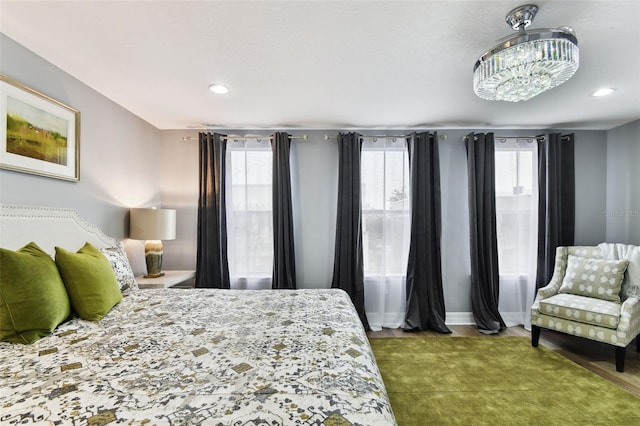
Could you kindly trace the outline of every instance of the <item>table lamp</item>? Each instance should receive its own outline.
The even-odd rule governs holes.
[[[130,228],[129,237],[132,239],[145,240],[145,258],[147,269],[147,274],[143,277],[148,278],[155,278],[165,275],[161,272],[162,266],[163,246],[161,240],[173,240],[176,236],[176,211],[172,209],[140,208],[134,208],[130,210]]]

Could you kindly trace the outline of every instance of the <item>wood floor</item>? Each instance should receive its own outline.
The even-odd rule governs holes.
[[[625,367],[623,374],[616,372],[614,350],[612,346],[562,333],[542,329],[539,343],[584,367],[617,386],[630,392],[640,397],[640,357],[636,349],[636,345],[633,341],[627,348]],[[400,329],[384,329],[380,331],[371,331],[367,333],[369,338],[388,337],[400,338],[423,337],[445,338],[468,337],[499,338],[503,336],[522,336],[530,338],[530,333],[521,326],[507,328],[498,335],[486,336],[479,332],[475,326],[466,325],[462,326],[449,326],[452,332],[451,334],[440,334],[432,331],[416,332],[405,332]]]

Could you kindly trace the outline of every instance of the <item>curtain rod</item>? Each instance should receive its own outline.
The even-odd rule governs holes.
[[[547,137],[544,135],[541,135],[537,136],[494,136],[494,140],[518,139],[531,139],[535,140],[540,141],[544,140]],[[567,141],[569,140],[569,136],[561,136],[561,140],[563,141]],[[466,135],[462,137],[462,141],[466,141],[468,137],[468,135]]]
[[[531,140],[541,141],[545,140],[545,135],[539,135],[541,136],[494,136],[494,140],[504,142],[507,140],[514,140],[512,139],[519,140],[517,139],[524,140],[522,139]]]
[[[544,140],[546,136],[542,135],[539,135],[541,136],[494,136],[494,140],[516,139],[527,139],[540,140]],[[468,135],[462,136],[462,140],[465,141],[468,139]]]
[[[379,138],[383,139],[384,138],[407,138],[411,136],[410,134],[408,135],[361,135],[361,137],[366,138]],[[331,135],[325,134],[324,137],[325,140],[333,139],[337,139],[337,135]],[[447,140],[448,137],[447,134],[439,134],[438,136],[440,139]]]
[[[271,139],[274,137],[271,135],[262,136],[260,135],[252,135],[249,134],[245,135],[225,135],[221,137],[226,140],[233,139]],[[293,136],[289,135],[290,139],[297,139],[308,140],[308,135],[304,134],[300,136]],[[182,141],[195,140],[199,140],[199,138],[190,136],[186,136],[182,137]]]

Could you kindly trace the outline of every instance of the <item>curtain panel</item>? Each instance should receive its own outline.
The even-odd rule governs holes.
[[[470,247],[472,312],[476,323],[480,331],[487,334],[496,333],[507,327],[498,311],[499,297],[499,280],[495,188],[495,150],[493,133],[481,134],[470,133],[465,140],[467,154],[469,189]]]
[[[537,141],[533,139],[500,139],[495,144],[496,214],[500,289],[499,290],[499,311],[507,326],[524,324],[525,329],[530,330],[530,308],[533,303],[536,286],[538,209],[538,194]]]
[[[338,133],[337,138],[339,152],[338,191],[334,266],[332,282],[332,288],[340,288],[348,293],[366,330],[370,329],[365,313],[364,304],[363,260],[361,208],[361,184],[360,180],[362,139],[360,134],[352,133]]]
[[[225,173],[226,139],[221,134],[199,133],[199,187],[198,210],[197,239],[197,252],[195,282],[195,286],[199,288],[230,288],[229,271],[228,267],[225,195]]]
[[[362,143],[361,160],[362,234],[363,248],[365,310],[371,330],[380,330],[384,328],[400,328],[404,323],[406,312],[406,272],[408,256],[411,222],[409,188],[409,164],[406,138],[365,138]]]
[[[538,227],[538,257],[536,288],[546,287],[552,277],[554,265],[556,248],[560,246],[569,246],[574,244],[575,222],[575,163],[574,156],[575,134],[562,136],[558,133],[551,133],[538,142],[538,174],[539,178]]]
[[[411,208],[411,220],[410,243],[406,279],[407,304],[404,329],[408,331],[432,329],[441,333],[451,333],[445,323],[445,309],[442,282],[441,259],[441,221],[440,180],[438,138],[436,133],[421,132],[412,134],[408,140]]]
[[[272,174],[272,200],[273,216],[274,262],[272,282],[272,289],[296,289],[295,255],[293,221],[292,214],[291,182],[290,163],[290,150],[291,140],[290,135],[284,132],[278,132],[273,135],[272,142],[273,159]]]

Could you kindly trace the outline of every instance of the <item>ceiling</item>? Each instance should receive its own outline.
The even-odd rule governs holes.
[[[254,129],[295,129],[522,128],[609,129],[640,118],[640,1],[536,1],[540,9],[531,28],[553,28],[565,25],[574,28],[580,45],[580,69],[567,83],[525,102],[509,103],[477,99],[472,88],[472,68],[478,57],[513,30],[503,21],[507,12],[527,1],[226,1],[1,1],[0,31],[159,129],[217,128]],[[231,90],[225,95],[216,95],[207,90],[211,83],[223,83]],[[589,94],[602,87],[617,88],[609,97],[595,98]]]

